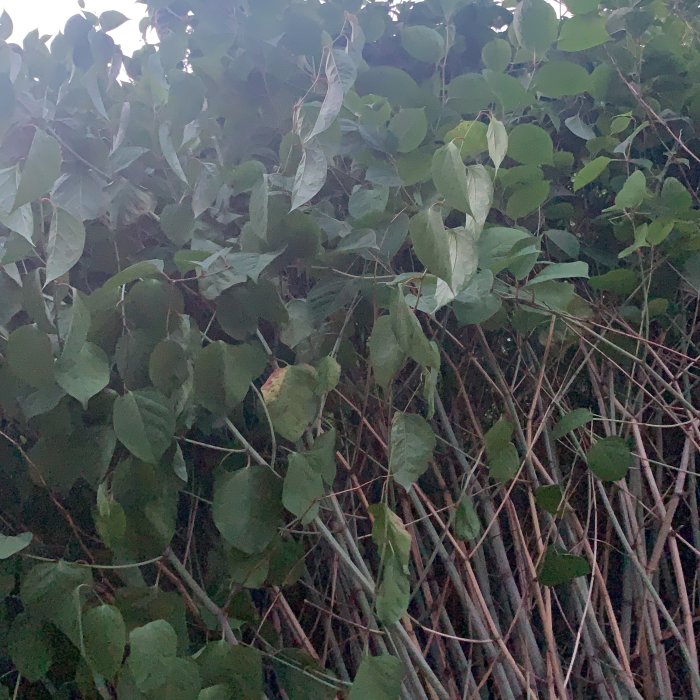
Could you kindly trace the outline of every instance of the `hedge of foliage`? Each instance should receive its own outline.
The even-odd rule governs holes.
[[[696,0],[570,0],[557,11],[544,0],[383,2],[367,0],[143,0],[149,13],[141,28],[154,42],[125,58],[108,33],[126,20],[118,11],[76,14],[51,42],[34,32],[15,45],[7,13],[0,22],[0,698],[448,700],[462,698],[700,698],[697,641],[700,607],[698,345],[700,274],[700,10]]]

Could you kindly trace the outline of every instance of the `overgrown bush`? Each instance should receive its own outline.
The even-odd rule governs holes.
[[[700,617],[698,481],[698,373],[700,125],[700,11],[696,0],[570,0],[560,16],[545,0],[384,2],[349,0],[144,0],[156,42],[125,58],[108,34],[125,19],[118,11],[73,16],[53,42],[33,31],[18,47],[7,14],[0,21],[0,601],[0,698],[239,699],[700,698],[696,636]]]

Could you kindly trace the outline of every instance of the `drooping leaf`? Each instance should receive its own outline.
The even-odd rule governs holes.
[[[408,490],[415,481],[425,472],[432,457],[436,444],[435,435],[430,425],[421,415],[396,412],[392,420],[390,443],[390,449],[389,470],[395,481]]]
[[[489,122],[487,133],[487,139],[489,155],[497,172],[506,155],[508,148],[508,137],[504,124],[493,116]]]
[[[350,55],[338,50],[326,50],[325,73],[327,90],[316,121],[310,133],[303,138],[307,142],[326,131],[336,119],[342,106],[344,94],[353,86],[357,73],[357,68]]]
[[[38,682],[47,674],[54,660],[54,654],[47,630],[43,624],[26,613],[20,613],[14,620],[7,634],[7,652],[18,672],[31,683]]]
[[[433,180],[439,192],[445,199],[448,206],[466,213],[469,209],[467,194],[467,179],[466,170],[459,149],[453,141],[436,150],[433,156],[431,169]]]
[[[404,671],[401,661],[393,656],[386,654],[379,656],[368,656],[363,658],[350,690],[349,700],[365,700],[370,697],[374,700],[399,700]]]
[[[65,274],[80,260],[85,244],[85,228],[83,223],[63,209],[56,208],[52,219],[47,246],[46,282],[52,281]]]
[[[94,671],[109,681],[113,679],[122,663],[126,641],[126,627],[119,609],[111,605],[104,604],[90,609],[82,617],[82,628],[84,652],[87,662]]]
[[[78,354],[71,357],[63,356],[55,363],[55,381],[69,395],[76,399],[86,408],[88,400],[97,394],[108,385],[110,377],[110,368],[107,356],[100,347],[92,343],[84,343]]]
[[[116,436],[127,448],[130,452],[143,461],[153,463],[157,462],[171,443],[175,427],[175,418],[168,400],[159,392],[153,389],[144,389],[135,391],[130,391],[115,400],[113,408],[113,420]]]
[[[37,129],[23,167],[12,208],[16,209],[21,206],[37,199],[51,190],[60,173],[62,162],[62,156],[61,147],[54,137],[49,135],[43,131]]]
[[[538,578],[543,585],[550,586],[556,586],[570,581],[574,578],[587,575],[592,571],[588,562],[584,557],[561,552],[549,546],[538,572]]]
[[[408,153],[415,150],[423,141],[427,133],[428,125],[424,108],[406,108],[399,111],[392,119],[389,125],[389,129],[396,137],[398,141],[397,149],[399,153]]]
[[[376,381],[380,386],[387,388],[405,363],[406,355],[399,345],[393,331],[390,316],[382,316],[376,319],[374,327],[368,343],[371,363]]]
[[[535,501],[538,506],[550,514],[555,516],[558,514],[561,504],[563,498],[561,489],[557,484],[538,487],[535,491]]]
[[[557,279],[576,278],[588,278],[588,264],[580,261],[566,263],[555,263],[548,265],[539,273],[533,278],[526,283],[525,287],[531,287],[546,282]]]
[[[288,459],[288,467],[283,486],[282,495],[282,502],[285,508],[294,515],[300,518],[302,524],[307,524],[315,519],[319,511],[319,500],[324,496],[324,491],[322,478],[311,466],[303,454],[291,453]]]
[[[440,358],[437,345],[427,339],[415,314],[410,309],[407,303],[402,290],[397,289],[393,297],[390,309],[390,319],[393,332],[399,346],[407,356],[425,367],[440,368]]]
[[[472,540],[478,537],[482,529],[482,525],[471,498],[465,494],[460,500],[457,506],[454,519],[454,530],[457,537],[464,540]]]
[[[637,170],[626,179],[621,190],[616,194],[615,203],[615,207],[633,209],[639,206],[643,202],[646,191],[646,178],[642,170]]]
[[[17,535],[11,536],[0,534],[0,560],[7,559],[21,551],[31,544],[33,537],[32,532],[25,532]]]
[[[138,279],[159,277],[163,271],[164,265],[162,260],[148,260],[137,262],[121,271],[112,277],[103,285],[103,289],[113,289]]]
[[[215,524],[227,542],[245,553],[252,554],[263,551],[275,536],[281,523],[282,509],[282,481],[266,467],[253,465],[227,475],[215,486],[212,511]]]
[[[573,190],[575,192],[594,181],[604,172],[611,160],[611,159],[605,156],[598,156],[587,164],[572,177]]]
[[[326,156],[321,146],[314,140],[304,144],[302,157],[297,170],[292,191],[292,200],[291,211],[297,209],[317,195],[325,183],[327,174],[328,164]]]
[[[484,435],[486,453],[488,458],[489,474],[498,481],[507,481],[516,475],[520,467],[520,459],[516,449],[511,440],[514,426],[508,421],[502,418]]]
[[[31,386],[38,388],[51,384],[54,378],[54,360],[51,342],[48,336],[33,325],[26,325],[20,327],[11,333],[8,339],[6,355],[10,368],[17,377]]]
[[[634,459],[627,444],[621,437],[612,436],[597,440],[590,448],[586,454],[587,463],[592,472],[600,479],[604,481],[617,481],[624,478],[634,463]]]
[[[449,246],[449,240],[439,207],[429,207],[428,209],[418,213],[410,220],[409,229],[414,251],[427,270],[444,280],[450,285],[452,281],[452,265]]]
[[[291,441],[296,441],[302,436],[304,431],[317,416],[319,408],[319,399],[317,391],[317,372],[312,366],[302,364],[289,366],[277,369],[271,374],[262,387],[261,392],[274,427],[281,436]]]
[[[194,366],[194,383],[196,400],[210,412],[220,415],[226,415],[244,399],[250,388],[250,383],[264,371],[266,364],[266,357],[261,347],[247,344],[231,345],[221,341],[215,341],[204,348],[197,356]]]
[[[569,412],[562,417],[553,428],[551,433],[552,439],[559,439],[568,433],[587,424],[593,420],[593,415],[589,409],[583,408],[578,408]]]

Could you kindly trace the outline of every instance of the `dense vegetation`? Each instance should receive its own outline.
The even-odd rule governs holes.
[[[700,618],[698,343],[700,276],[700,10],[696,0],[570,0],[558,13],[544,0],[497,4],[489,0],[429,0],[396,4],[364,0],[145,0],[149,14],[142,27],[158,40],[125,58],[108,33],[126,19],[118,11],[73,16],[53,42],[35,32],[12,45],[10,17],[0,23],[0,698],[385,700],[483,698],[700,698],[697,640]]]

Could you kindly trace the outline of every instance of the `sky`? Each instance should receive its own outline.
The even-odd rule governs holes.
[[[0,0],[0,11],[5,10],[10,15],[15,29],[10,41],[20,43],[25,35],[37,27],[42,34],[54,34],[63,29],[66,21],[69,17],[81,11],[77,0]],[[85,9],[97,15],[106,10],[118,10],[130,20],[110,33],[115,42],[121,45],[123,52],[129,55],[142,44],[138,26],[139,20],[145,15],[145,5],[137,3],[136,0],[85,0]]]

